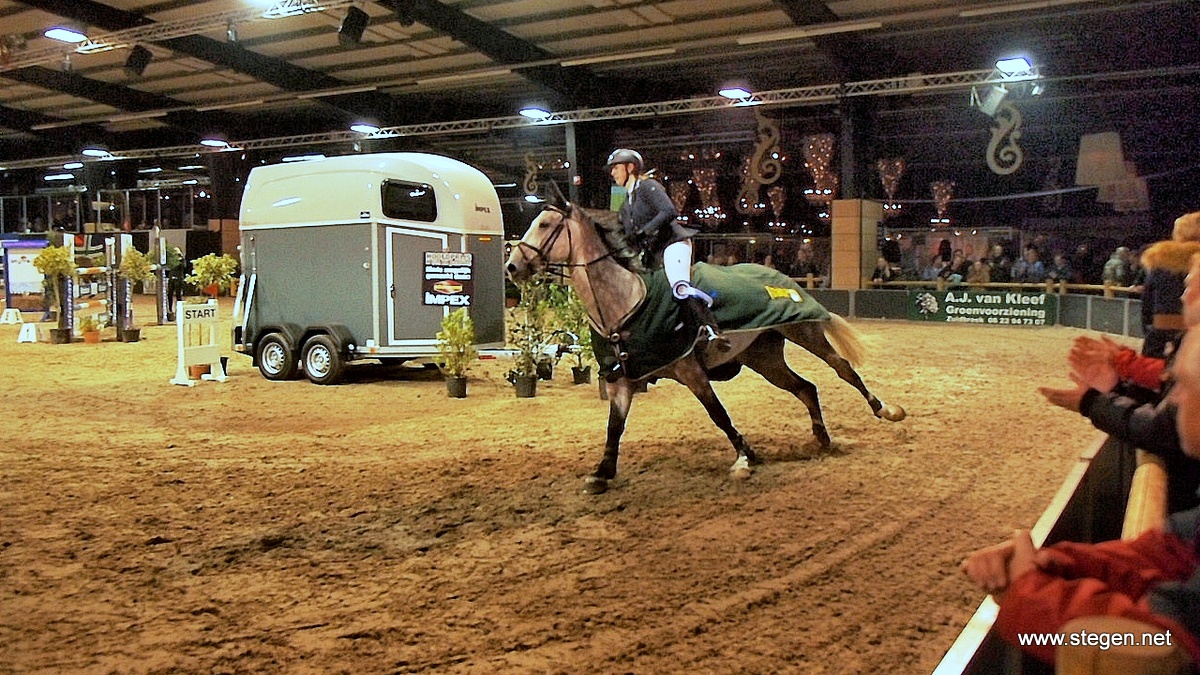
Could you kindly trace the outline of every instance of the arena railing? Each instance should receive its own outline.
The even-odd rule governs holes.
[[[1167,516],[1167,476],[1161,459],[1100,433],[1075,463],[1032,531],[1033,542],[1040,547],[1060,541],[1097,542],[1119,538],[1131,541],[1147,531],[1164,528]],[[1054,669],[1024,655],[990,631],[999,608],[990,596],[984,599],[935,670],[933,675],[1038,675],[1052,672],[1058,675],[1136,675],[1140,674],[1179,675],[1192,672],[1192,663],[1182,648],[1171,646],[1060,647]],[[1161,633],[1161,628],[1127,619],[1101,616],[1076,619],[1061,627],[1065,634],[1085,630],[1094,633]],[[1104,504],[1126,503],[1123,515],[1104,508]]]

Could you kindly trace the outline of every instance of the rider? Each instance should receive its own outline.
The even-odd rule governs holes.
[[[691,284],[690,277],[692,254],[691,237],[698,231],[682,224],[678,219],[678,214],[662,185],[644,172],[644,161],[638,152],[628,149],[617,149],[609,155],[606,165],[614,182],[625,188],[627,196],[619,211],[619,219],[631,241],[644,251],[644,260],[648,267],[663,267],[675,298],[693,313],[708,341],[721,351],[726,351],[731,347],[728,339],[721,335],[711,308],[712,298]]]

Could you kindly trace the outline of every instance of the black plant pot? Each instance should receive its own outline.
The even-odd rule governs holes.
[[[73,340],[72,330],[68,328],[67,329],[59,328],[51,328],[50,331],[51,339],[51,343],[56,344],[70,344]]]
[[[538,377],[535,375],[518,375],[514,377],[514,386],[517,398],[531,398],[535,396],[537,387]]]
[[[582,368],[576,367],[571,368],[574,385],[579,385],[588,384],[591,380],[591,366],[586,366]]]
[[[452,398],[465,398],[467,395],[467,377],[445,377],[448,396]]]
[[[120,342],[136,342],[140,341],[140,328],[126,328],[118,333],[118,338]]]

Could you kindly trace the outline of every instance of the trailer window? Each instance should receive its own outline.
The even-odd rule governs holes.
[[[382,202],[384,215],[389,218],[426,222],[434,222],[437,217],[436,201],[433,189],[430,185],[392,181],[385,181],[382,187]]]

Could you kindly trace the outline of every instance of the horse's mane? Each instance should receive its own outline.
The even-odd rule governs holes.
[[[596,209],[589,209],[576,206],[574,210],[582,222],[592,224],[611,252],[614,259],[625,268],[637,273],[646,272],[641,260],[641,252],[639,248],[631,243],[618,219],[618,214],[612,211]]]

